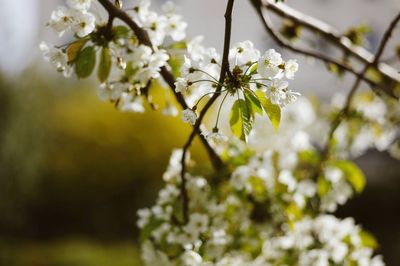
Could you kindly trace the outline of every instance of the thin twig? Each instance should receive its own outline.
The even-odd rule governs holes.
[[[361,82],[361,78],[358,76],[353,85],[347,97],[346,102],[342,110],[338,114],[333,121],[328,137],[325,149],[323,150],[322,157],[322,163],[329,157],[331,142],[333,138],[335,131],[339,127],[341,123],[349,114],[352,102],[356,92]],[[392,33],[400,19],[400,12],[392,21],[385,32],[382,39],[378,49],[375,55],[373,60],[365,65],[362,72],[366,72],[369,68],[377,65],[390,38]]]
[[[181,182],[182,180],[181,189],[182,187],[181,193],[183,197],[183,209],[185,221],[186,223],[188,220],[188,208],[189,200],[185,186],[186,182],[186,165],[185,163],[186,155],[196,135],[199,132],[202,121],[209,109],[220,95],[219,93],[222,89],[222,84],[224,83],[226,75],[230,73],[229,68],[229,52],[231,39],[232,19],[232,15],[234,3],[234,0],[228,0],[227,6],[225,14],[225,28],[224,41],[223,56],[221,70],[220,74],[219,83],[216,89],[216,93],[212,96],[202,109],[198,118],[188,139],[183,148],[182,160],[181,161],[182,166],[181,175]]]
[[[359,73],[350,66],[321,54],[307,50],[294,47],[293,45],[282,38],[278,32],[274,31],[269,21],[264,14],[263,10],[269,10],[279,16],[290,20],[296,24],[304,27],[315,33],[319,34],[326,40],[340,48],[348,54],[358,59],[365,64],[372,63],[374,57],[372,54],[362,47],[353,45],[347,37],[341,35],[334,29],[330,26],[316,19],[303,14],[283,4],[277,5],[268,0],[250,0],[263,22],[266,29],[278,44],[283,47],[297,53],[312,57],[321,61],[335,65],[341,69],[353,74],[369,84],[369,85],[378,87],[391,96],[398,98],[393,91],[393,86],[392,85],[400,82],[400,76],[395,69],[386,64],[375,64],[377,71],[384,77],[390,81],[390,84],[380,84],[368,78],[363,71]]]
[[[149,47],[153,48],[151,41],[146,31],[137,25],[126,12],[120,9],[116,6],[109,0],[98,0],[101,5],[106,9],[110,17],[117,18],[121,20],[128,25],[138,39],[140,43]],[[175,79],[173,75],[166,67],[162,67],[160,73],[163,78],[171,89],[177,101],[183,109],[187,109],[188,106],[182,94],[175,92]],[[216,152],[211,146],[203,135],[202,136],[199,130],[196,133],[200,138],[209,156],[214,168],[218,169],[222,167],[223,163],[221,159]]]

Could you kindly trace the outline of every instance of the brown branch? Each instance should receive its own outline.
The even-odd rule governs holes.
[[[153,48],[151,41],[146,31],[137,25],[126,12],[120,9],[116,6],[109,0],[98,0],[101,5],[106,9],[111,19],[117,18],[121,20],[128,25],[138,39],[140,43],[149,47]],[[165,67],[162,67],[160,73],[163,78],[169,86],[174,94],[177,101],[183,109],[187,109],[188,106],[182,94],[175,92],[175,79],[171,72]],[[214,168],[219,169],[223,164],[221,159],[216,152],[211,146],[203,135],[202,136],[199,130],[196,133],[200,138],[210,158]]]
[[[182,184],[181,186],[182,190],[181,192],[184,197],[183,207],[185,222],[187,222],[188,218],[189,200],[185,186],[186,180],[185,173],[186,175],[186,165],[185,163],[186,155],[196,135],[200,130],[201,123],[210,108],[220,95],[221,90],[227,74],[230,75],[229,64],[229,52],[231,39],[232,19],[233,8],[234,4],[234,0],[228,0],[226,11],[224,16],[225,18],[225,24],[224,43],[222,63],[221,68],[219,81],[215,92],[205,105],[201,111],[199,116],[188,139],[183,148],[183,151],[181,163],[182,164],[181,177]]]
[[[331,129],[330,129],[327,142],[326,147],[323,152],[322,157],[322,162],[326,160],[329,157],[331,141],[333,137],[336,130],[344,119],[349,115],[350,110],[352,101],[359,86],[361,82],[361,78],[357,77],[347,97],[346,102],[343,108],[335,118],[332,123]],[[365,72],[371,67],[377,65],[390,38],[396,26],[400,19],[400,12],[392,21],[387,29],[384,34],[378,49],[372,61],[366,64],[363,69],[363,72]]]
[[[268,10],[279,16],[290,20],[294,23],[322,36],[327,41],[338,47],[348,54],[366,64],[372,63],[375,56],[362,47],[353,45],[351,41],[346,37],[338,33],[338,31],[325,23],[314,18],[308,16],[283,4],[276,5],[269,0],[250,0],[259,15],[264,21],[264,25],[268,31],[279,45],[294,52],[315,58],[326,63],[334,64],[341,69],[353,74],[357,77],[359,77],[373,87],[375,86],[381,89],[391,96],[398,98],[393,91],[393,86],[392,85],[400,82],[400,76],[395,69],[386,64],[380,63],[374,64],[378,72],[384,77],[389,80],[391,84],[379,84],[367,77],[363,71],[359,73],[351,67],[336,60],[314,52],[297,48],[279,36],[279,33],[275,32],[264,15],[263,11]]]

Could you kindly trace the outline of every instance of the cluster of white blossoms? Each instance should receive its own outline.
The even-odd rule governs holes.
[[[171,42],[183,41],[186,36],[187,23],[183,21],[181,16],[176,13],[176,8],[172,2],[167,2],[163,7],[163,15],[150,10],[150,0],[141,0],[137,6],[129,9],[128,13],[137,24],[148,32],[153,47],[149,47],[140,43],[134,34],[125,26],[119,25],[109,28],[106,21],[101,19],[93,7],[95,1],[87,0],[67,0],[67,6],[59,6],[52,14],[48,25],[61,35],[70,30],[75,35],[76,40],[66,45],[58,47],[52,47],[43,42],[40,46],[45,59],[51,63],[56,69],[67,77],[71,75],[74,69],[79,78],[86,78],[91,74],[95,66],[97,54],[99,54],[98,76],[101,83],[98,90],[99,99],[113,102],[123,111],[143,112],[145,109],[143,105],[144,101],[152,98],[147,94],[152,84],[160,81],[160,72],[163,67],[169,68],[168,64]],[[168,115],[177,115],[176,108],[168,102],[162,113]]]
[[[240,42],[232,46],[229,52],[229,67],[224,80],[220,80],[222,59],[215,48],[207,48],[202,45],[202,37],[186,40],[186,32],[187,24],[177,12],[173,2],[168,2],[162,6],[162,15],[150,9],[150,0],[140,0],[136,6],[125,9],[129,17],[142,29],[147,33],[152,46],[146,46],[126,25],[110,24],[113,20],[107,22],[95,11],[94,2],[89,0],[67,0],[67,6],[58,7],[52,14],[48,25],[61,35],[70,30],[75,36],[76,40],[63,46],[55,47],[42,43],[40,47],[45,57],[56,69],[67,77],[75,70],[78,78],[88,78],[94,70],[98,60],[97,75],[101,83],[97,92],[101,100],[113,102],[121,111],[145,112],[144,102],[148,102],[153,109],[157,109],[159,104],[152,103],[151,88],[158,85],[164,86],[164,81],[161,77],[161,70],[173,72],[177,76],[175,84],[175,93],[183,94],[187,103],[192,108],[182,111],[182,120],[192,125],[197,122],[197,108],[201,100],[216,94],[225,98],[229,95],[238,100],[233,115],[241,114],[232,126],[233,133],[242,140],[246,140],[254,122],[255,113],[262,115],[264,111],[272,121],[271,115],[279,113],[280,109],[295,101],[300,94],[289,89],[288,80],[293,79],[299,67],[295,60],[284,61],[279,53],[271,48],[263,54],[255,48],[251,41]],[[166,101],[162,113],[166,115],[177,115],[177,110],[169,99],[170,97],[166,91]],[[211,133],[205,136],[213,142],[226,139],[218,129],[217,122]]]
[[[396,100],[386,97],[379,97],[372,92],[363,91],[354,96],[350,110],[350,115],[344,119],[334,134],[333,153],[338,157],[345,159],[358,157],[362,155],[370,149],[375,149],[381,152],[386,151],[390,153],[393,158],[400,159],[400,153],[399,139],[400,133],[400,106]],[[269,129],[263,126],[264,122],[255,125],[255,129],[252,133],[249,139],[250,146],[257,150],[274,149],[286,154],[290,154],[296,151],[317,147],[320,149],[327,145],[327,140],[332,120],[344,106],[345,102],[345,96],[341,94],[333,95],[331,103],[316,103],[315,99],[310,100],[304,97],[301,98],[293,104],[284,109],[280,126],[280,131],[278,135]]]
[[[194,105],[194,108],[185,110],[182,114],[182,120],[193,125],[195,122],[197,105],[204,95],[211,95],[214,93],[225,93],[237,98],[241,98],[246,99],[246,94],[251,95],[252,99],[258,103],[262,103],[264,97],[273,104],[282,108],[295,101],[300,94],[289,89],[289,84],[287,79],[293,79],[295,74],[298,70],[298,63],[294,60],[284,61],[279,53],[272,49],[270,49],[261,55],[260,51],[254,48],[254,44],[250,41],[239,42],[232,47],[229,52],[229,72],[221,83],[219,79],[219,74],[221,70],[221,57],[214,48],[204,48],[201,44],[201,38],[197,38],[188,44],[188,51],[185,57],[184,63],[181,69],[181,77],[177,79],[176,86],[176,91],[184,93],[188,96],[190,105]],[[218,86],[220,86],[220,92],[215,92]],[[263,96],[257,93],[257,91],[261,92]]]
[[[340,153],[349,143],[337,138],[335,151],[340,151],[337,156],[322,163],[320,151],[327,140],[320,136],[329,132],[329,120],[337,111],[337,106],[313,106],[307,98],[302,98],[284,111],[280,134],[276,135],[263,126],[257,127],[250,135],[248,144],[231,139],[220,146],[222,158],[232,172],[229,176],[221,177],[216,185],[210,186],[205,177],[186,174],[189,194],[189,219],[187,223],[183,222],[180,191],[181,169],[181,151],[175,151],[164,177],[167,185],[160,193],[156,205],[152,208],[139,211],[139,226],[145,234],[143,249],[143,258],[147,265],[198,265],[202,266],[277,265],[316,265],[320,266],[341,265],[384,266],[381,256],[375,255],[376,240],[359,226],[350,218],[341,220],[331,215],[339,206],[345,204],[353,195],[362,191],[365,185],[365,179],[360,169],[352,162],[345,159],[361,154]],[[379,127],[398,130],[399,113],[395,106],[396,102],[389,100],[381,101],[371,93],[363,92],[355,95],[353,110],[355,117],[349,118],[346,123],[353,124],[352,139],[356,139],[358,134],[363,134],[358,128],[359,125],[377,126],[376,122],[380,119]],[[366,100],[380,105],[367,110],[359,103]],[[391,150],[390,146],[397,145],[394,138],[390,138],[384,150]],[[362,118],[363,123],[351,120]],[[363,150],[372,147],[369,142]],[[325,114],[319,118],[316,113]],[[387,111],[380,113],[381,108]]]
[[[142,256],[146,265],[187,266],[294,265],[304,266],[313,265],[323,266],[336,265],[384,266],[380,256],[374,256],[375,241],[371,235],[355,225],[353,219],[349,218],[342,220],[336,218],[318,207],[322,198],[319,194],[318,184],[302,176],[300,170],[293,173],[287,170],[278,171],[275,167],[280,164],[279,155],[268,152],[258,156],[251,151],[240,152],[240,159],[237,154],[239,147],[232,148],[226,154],[232,154],[225,159],[236,169],[232,176],[223,181],[217,186],[211,186],[205,177],[187,174],[187,190],[189,198],[189,219],[185,223],[182,212],[180,192],[181,150],[176,150],[172,155],[168,169],[164,175],[165,186],[160,192],[156,203],[153,207],[139,210],[138,226],[142,231]]]
[[[337,143],[337,152],[343,156],[351,156],[355,157],[364,154],[367,150],[372,148],[381,151],[389,151],[394,158],[399,158],[398,140],[400,133],[400,106],[398,101],[387,97],[385,98],[379,97],[371,92],[363,92],[356,95],[352,105],[352,115],[342,123],[336,131],[334,136]],[[331,104],[333,113],[343,106],[345,99],[343,95],[339,94],[334,96]]]

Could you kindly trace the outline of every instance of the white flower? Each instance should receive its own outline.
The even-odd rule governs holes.
[[[67,4],[72,8],[82,11],[85,11],[89,9],[91,4],[91,1],[93,0],[67,0]]]
[[[162,113],[163,115],[168,116],[172,116],[174,117],[178,115],[178,111],[176,107],[172,104],[169,102],[167,102],[166,106],[163,108]]]
[[[95,17],[93,14],[89,13],[77,13],[75,16],[75,20],[72,26],[72,30],[81,38],[86,36],[94,31],[95,27]]]
[[[187,23],[183,21],[181,16],[177,15],[172,15],[168,17],[167,18],[167,19],[165,27],[165,32],[166,34],[171,36],[171,38],[175,41],[179,41],[183,40],[186,36],[186,33]]]
[[[201,60],[203,59],[203,55],[205,51],[205,49],[203,45],[201,44],[204,38],[203,36],[198,36],[188,42],[187,45],[188,54],[189,54],[191,58],[195,61]]]
[[[192,126],[195,125],[197,119],[197,115],[196,114],[193,110],[189,109],[186,109],[182,111],[182,120],[183,122],[191,124]]]
[[[143,208],[145,209],[139,209],[137,212],[137,216],[138,214],[139,218],[137,222],[137,226],[140,228],[143,228],[149,222],[151,215],[151,211],[147,208]]]
[[[284,67],[285,67],[284,70],[286,78],[291,79],[293,79],[295,74],[298,70],[299,67],[297,61],[295,60],[288,60],[287,62],[286,60]]]
[[[245,64],[254,62],[258,60],[260,56],[260,52],[254,48],[254,44],[250,41],[243,41],[245,42],[240,42],[234,45],[232,49],[230,50],[229,54],[230,64],[231,62],[231,67],[238,65],[240,66]]]
[[[201,266],[203,261],[201,256],[197,253],[191,250],[187,250],[182,256],[182,260],[184,264],[182,265],[187,266]]]
[[[282,72],[282,68],[281,70],[280,66],[283,62],[283,61],[280,54],[278,53],[273,49],[270,49],[259,59],[258,64],[258,72],[262,77],[267,78],[273,78],[278,77]]]
[[[303,252],[300,254],[299,265],[300,266],[311,266],[309,265],[318,266],[329,266],[329,255],[327,251],[323,250],[314,249],[307,252]]]
[[[215,144],[221,144],[227,141],[228,139],[228,137],[223,134],[219,132],[210,132],[205,134],[206,139],[214,143]]]
[[[72,68],[71,67],[68,63],[68,58],[67,54],[60,49],[53,47],[50,48],[45,42],[41,42],[40,45],[40,49],[42,52],[45,60],[51,63],[57,70],[57,71],[62,73],[66,77],[70,76],[72,72]]]
[[[311,148],[311,144],[309,134],[301,130],[298,130],[292,137],[290,143],[294,151],[303,151]]]
[[[142,258],[146,265],[157,265],[168,266],[172,266],[175,265],[171,262],[166,254],[156,249],[151,242],[152,241],[146,240],[142,245]]]
[[[304,180],[300,182],[299,181],[298,187],[297,185],[296,191],[293,197],[295,199],[294,200],[299,207],[302,208],[305,206],[305,197],[310,198],[314,196],[316,194],[317,188],[315,183],[309,180]]]
[[[165,14],[168,15],[172,15],[176,14],[177,8],[173,1],[167,1],[163,6],[162,4],[162,9]]]
[[[175,86],[175,92],[183,92],[187,90],[189,86],[188,83],[188,81],[184,78],[179,77],[176,79]]]
[[[266,93],[267,97],[271,100],[272,103],[276,104],[280,104],[282,99],[286,98],[286,95],[284,90],[286,90],[288,86],[288,82],[286,81],[281,80],[277,79],[273,79],[272,81],[267,82],[267,86]]]
[[[287,170],[283,170],[279,175],[278,179],[280,183],[284,184],[288,187],[288,191],[291,192],[292,192],[296,189],[297,183],[297,182],[295,178],[291,172]]]
[[[343,173],[339,168],[333,167],[327,167],[324,172],[326,179],[328,180],[334,184],[338,183],[343,177]]]
[[[178,149],[173,150],[173,151],[169,161],[169,164],[167,170],[163,175],[163,180],[168,183],[176,183],[177,181],[177,177],[179,176],[180,177],[181,168],[182,168],[181,162],[182,154],[182,150]],[[187,154],[185,162],[189,162],[190,160],[190,154]]]
[[[385,118],[385,114],[387,113],[387,107],[384,101],[380,98],[376,96],[368,94],[364,95],[362,94],[360,95],[354,99],[353,104],[354,108],[361,113],[362,113],[365,118],[370,120],[379,122],[380,123],[384,122]]]
[[[284,89],[284,95],[281,101],[281,107],[284,107],[296,101],[298,96],[301,96],[301,94],[297,92],[292,91],[288,89]]]
[[[146,29],[153,45],[158,46],[162,44],[164,40],[166,32],[167,20],[166,16],[161,16],[154,12],[148,12],[147,14],[142,21],[142,25],[144,29]]]
[[[118,106],[121,111],[126,112],[131,112],[142,113],[146,110],[145,109],[143,105],[143,102],[141,97],[135,97],[131,94],[133,93],[125,93],[125,92],[121,94],[120,101]]]
[[[133,9],[135,11],[134,18],[138,19],[139,21],[140,22],[145,21],[150,11],[149,10],[151,4],[150,0],[141,0],[137,6]]]
[[[207,215],[198,213],[194,213],[190,215],[190,216],[188,224],[184,226],[183,230],[188,234],[195,236],[197,238],[199,234],[203,233],[207,231],[209,222],[209,218]]]
[[[159,72],[160,68],[166,65],[168,60],[169,60],[169,56],[165,50],[157,50],[152,54],[150,59],[149,62],[149,67],[153,69],[158,72]]]
[[[138,47],[132,46],[133,53],[129,55],[129,59],[133,62],[132,66],[138,68],[138,70],[135,74],[135,79],[140,82],[143,87],[147,84],[150,79],[156,79],[160,77],[160,73],[161,67],[165,66],[169,57],[165,50],[159,50],[152,52],[151,48],[143,45],[139,45]]]
[[[240,190],[241,190],[247,187],[248,180],[252,172],[249,166],[245,165],[244,165],[236,168],[232,175],[230,179],[230,182],[235,189]]]
[[[105,83],[100,85],[98,89],[98,96],[101,100],[106,101],[115,101],[121,98],[122,93],[132,90],[133,86],[129,83],[119,82],[115,82],[117,83]]]
[[[206,68],[208,73],[213,76],[216,77],[218,74],[219,76],[219,71],[220,69],[218,67],[218,73],[214,74],[210,71],[210,67],[215,66],[217,66],[221,59],[221,56],[220,56],[215,48],[207,48],[204,52],[203,57],[203,61],[202,63],[204,68]]]
[[[48,25],[58,32],[60,36],[68,29],[72,26],[75,20],[75,16],[76,14],[77,13],[72,10],[65,7],[58,7],[57,9],[52,12],[50,22],[49,20]]]

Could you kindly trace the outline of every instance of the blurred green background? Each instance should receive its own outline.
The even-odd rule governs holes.
[[[31,68],[26,71],[24,78],[17,82],[6,81],[3,77],[0,84],[0,265],[117,265],[139,265],[137,244],[136,209],[153,204],[162,183],[162,174],[167,165],[172,149],[181,147],[190,131],[188,126],[180,122],[179,118],[165,117],[159,112],[147,110],[145,114],[123,113],[114,108],[113,104],[99,101],[96,95],[96,85],[92,83],[66,79],[52,75],[44,77],[44,73]],[[195,157],[207,167],[206,156],[196,143],[192,151]]]

